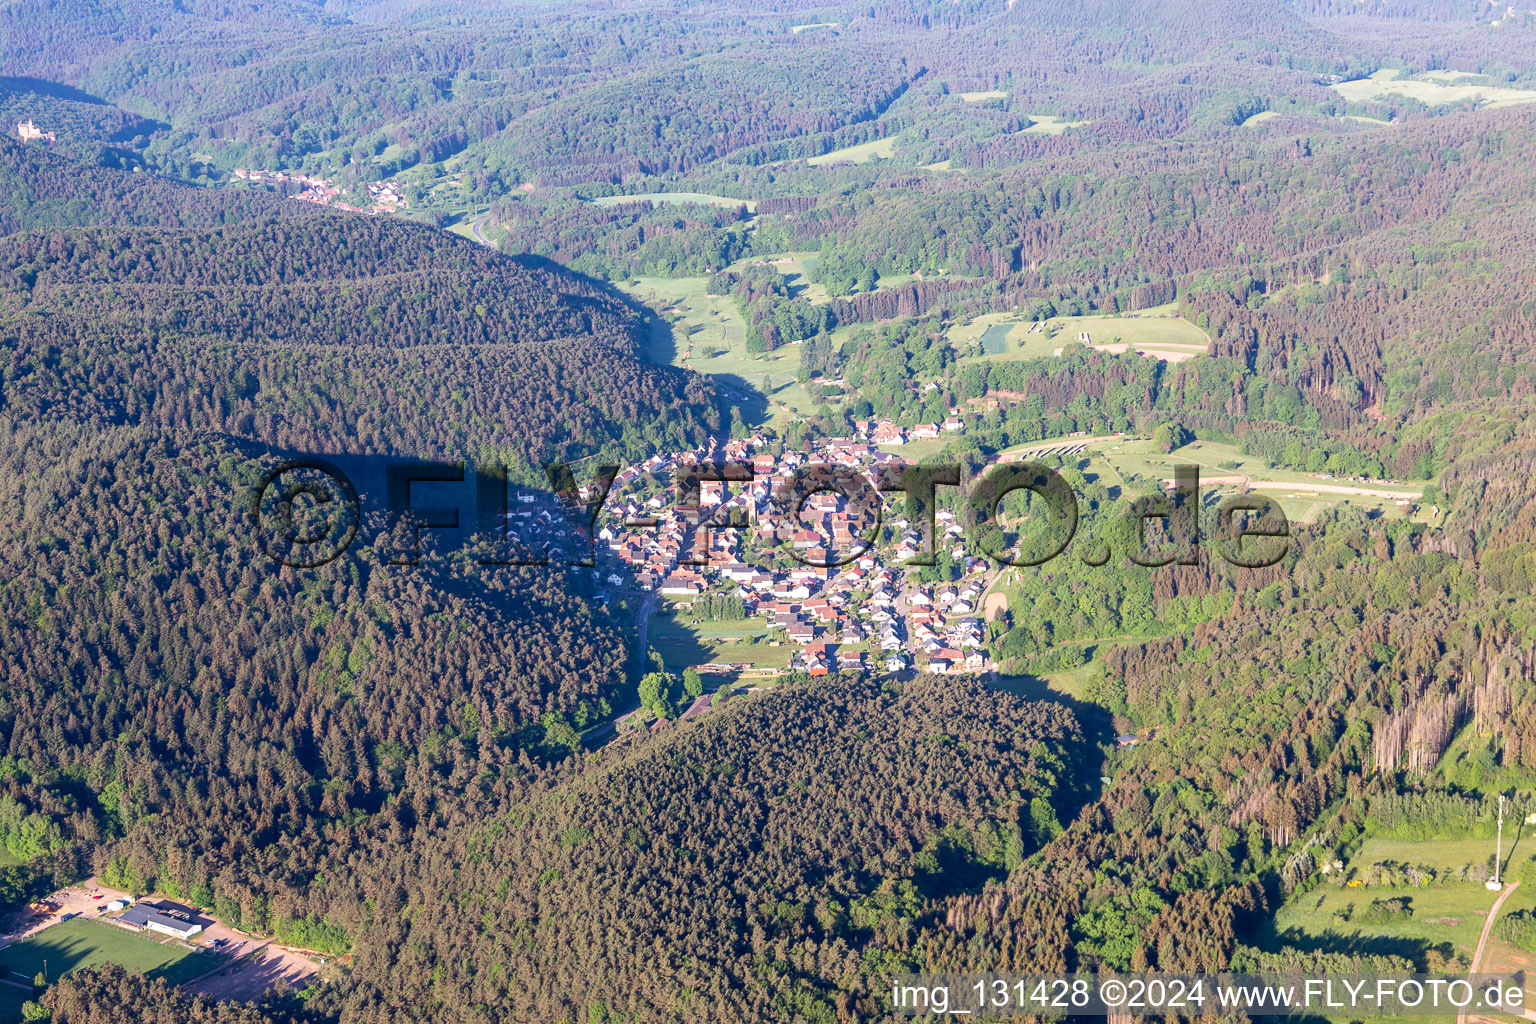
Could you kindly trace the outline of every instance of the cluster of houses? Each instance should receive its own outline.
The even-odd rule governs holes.
[[[781,505],[794,474],[825,465],[855,471],[871,480],[899,476],[907,461],[859,439],[833,439],[811,452],[754,453],[766,440],[755,437],[671,455],[658,455],[621,472],[613,481],[596,541],[614,564],[606,579],[613,586],[631,585],[682,601],[718,594],[739,600],[746,616],[763,619],[773,635],[797,648],[790,665],[814,676],[855,669],[897,671],[917,667],[946,674],[991,670],[985,649],[986,631],[980,606],[990,563],[965,555],[955,514],[942,508],[935,513],[935,546],[949,551],[963,573],[957,582],[923,585],[900,564],[924,552],[920,529],[900,516],[879,516],[895,544],[870,543],[878,512],[837,492],[810,494],[794,517]],[[734,463],[742,480],[702,480],[694,493],[679,494],[675,479],[698,465]]]
[[[964,430],[964,423],[959,414],[959,409],[954,409],[942,423],[926,423],[907,428],[900,427],[887,420],[855,420],[855,428],[861,437],[878,446],[898,446],[911,441],[931,440],[939,438],[945,432],[953,433]]]
[[[403,193],[404,185],[396,181],[384,181],[368,183],[366,189],[371,201],[369,211],[339,200],[344,191],[330,179],[315,175],[255,169],[236,168],[233,173],[237,179],[263,184],[279,185],[290,184],[301,186],[302,190],[293,197],[297,200],[354,212],[384,213],[407,209],[410,203]]]

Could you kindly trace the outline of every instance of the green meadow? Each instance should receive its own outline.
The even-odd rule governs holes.
[[[888,159],[893,155],[896,141],[895,136],[876,140],[839,149],[819,156],[808,158],[807,163],[813,166],[821,166],[839,163],[847,163],[860,164],[867,163],[876,158]]]

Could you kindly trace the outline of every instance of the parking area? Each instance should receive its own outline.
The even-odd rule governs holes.
[[[319,966],[305,957],[284,948],[230,933],[222,936],[215,934],[213,938],[225,937],[225,943],[215,948],[234,957],[248,957],[230,963],[220,970],[185,986],[186,992],[222,1000],[248,1002],[259,998],[269,989],[281,982],[296,990],[306,987],[319,972]]]
[[[114,900],[127,898],[128,893],[100,886],[93,877],[78,884],[59,891],[31,905],[27,909],[0,922],[0,947],[25,939],[55,924],[78,917],[97,918],[103,907]]]

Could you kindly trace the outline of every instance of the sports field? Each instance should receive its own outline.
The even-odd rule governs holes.
[[[200,950],[190,951],[170,940],[163,942],[109,924],[78,918],[48,928],[27,939],[5,948],[0,959],[9,970],[28,979],[45,970],[51,981],[79,966],[112,963],[143,972],[153,978],[162,977],[174,984],[188,980],[213,968],[220,961],[214,954]]]

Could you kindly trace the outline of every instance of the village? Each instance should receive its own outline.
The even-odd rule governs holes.
[[[303,189],[292,197],[296,200],[353,212],[389,213],[408,209],[410,204],[404,193],[404,184],[397,181],[381,181],[368,183],[365,187],[371,203],[366,209],[341,199],[349,191],[339,186],[331,179],[315,175],[255,169],[236,168],[233,173],[235,179],[277,187],[298,185]]]
[[[921,525],[904,518],[905,497],[898,492],[884,494],[876,536],[876,511],[829,489],[808,495],[796,516],[780,502],[795,473],[821,466],[856,472],[871,481],[896,478],[910,462],[879,447],[875,439],[897,435],[889,423],[860,424],[862,438],[825,440],[815,451],[768,454],[763,435],[651,458],[617,474],[604,505],[595,541],[609,564],[605,581],[655,595],[681,612],[715,597],[767,627],[769,645],[791,647],[786,669],[818,677],[843,670],[897,672],[916,668],[938,674],[991,672],[982,600],[995,576],[995,564],[966,553],[955,513],[940,507],[935,513],[933,546],[949,571],[924,573],[908,564],[925,552]],[[700,480],[696,493],[679,494],[675,477],[686,477],[697,465],[731,463],[750,471],[750,480]],[[693,667],[726,677],[763,669],[749,664],[715,662]]]

